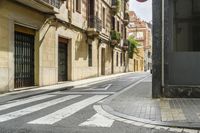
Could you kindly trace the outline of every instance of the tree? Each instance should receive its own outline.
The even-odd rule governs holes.
[[[140,45],[138,41],[137,42],[133,36],[129,36],[128,40],[129,42],[129,58],[133,58],[133,54],[136,54],[137,56],[138,52],[137,46],[139,46]]]

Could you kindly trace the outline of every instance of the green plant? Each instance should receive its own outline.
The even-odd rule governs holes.
[[[115,8],[113,10],[114,15],[115,15],[119,12],[121,5],[121,0],[113,0],[115,1],[114,4]]]
[[[138,51],[137,46],[139,46],[138,40],[137,42],[133,36],[129,36],[128,40],[129,44],[129,48],[128,52],[129,54],[129,58],[133,58],[133,54],[136,53],[134,54],[138,54]]]
[[[119,43],[121,38],[121,34],[118,32],[114,30],[112,31],[111,32],[111,40],[114,40],[118,42],[116,43]]]

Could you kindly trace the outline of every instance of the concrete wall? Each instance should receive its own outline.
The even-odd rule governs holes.
[[[161,97],[162,84],[161,77],[161,65],[162,59],[161,61],[162,56],[161,52],[162,46],[161,48],[162,41],[161,43],[162,37],[162,15],[162,1],[160,0],[153,0],[153,52],[152,61],[153,67],[152,72],[152,96],[153,98],[157,98]]]

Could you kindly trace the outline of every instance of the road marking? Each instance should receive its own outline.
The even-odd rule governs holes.
[[[54,92],[56,93],[52,93],[50,94],[63,95],[74,95],[78,94],[81,95],[111,95],[117,92]]]
[[[10,102],[11,103],[5,104],[0,106],[0,111],[4,110],[17,106],[29,103],[36,101],[42,100],[48,98],[55,96],[53,95],[42,95],[40,96],[36,96],[26,99],[22,99]]]
[[[79,126],[83,126],[96,127],[111,127],[114,121],[115,120],[112,120],[101,115],[97,113],[98,114],[96,114],[90,118],[86,121],[80,124],[79,125]]]
[[[169,130],[167,131],[173,132],[177,132],[182,133],[183,129],[181,128],[169,128]]]
[[[53,105],[55,105],[59,103],[79,97],[81,95],[71,95],[67,96],[59,98],[52,100],[39,104],[32,106],[29,107],[24,109],[15,111],[7,114],[1,115],[0,116],[0,122],[4,122],[9,120],[17,118],[22,116],[25,115],[32,113],[36,111],[38,111],[45,108],[49,107]]]
[[[186,133],[198,133],[198,130],[192,129],[184,129],[183,132]]]
[[[109,89],[107,88],[109,88],[113,85],[112,84],[108,84],[106,87],[100,88],[102,87],[98,88],[94,88],[84,89],[85,90],[101,90],[105,91]]]
[[[28,123],[31,124],[42,124],[51,125],[63,119],[68,117],[82,109],[102,99],[108,96],[109,95],[96,95],[94,96],[93,96],[82,101],[78,102],[66,107],[55,112],[50,114],[43,117],[30,122]]]

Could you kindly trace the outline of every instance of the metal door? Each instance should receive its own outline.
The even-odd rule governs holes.
[[[14,56],[15,62],[14,60],[15,68],[14,86],[15,88],[32,86],[34,85],[34,35],[24,34],[26,33],[15,32],[15,51]]]
[[[60,42],[59,43],[58,58],[58,81],[67,81],[67,44]]]

